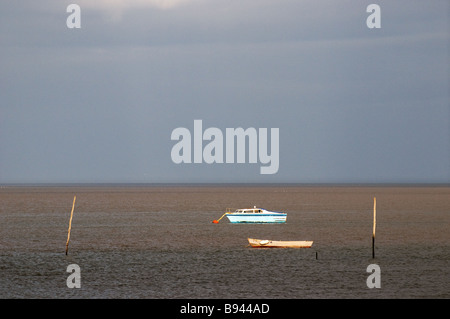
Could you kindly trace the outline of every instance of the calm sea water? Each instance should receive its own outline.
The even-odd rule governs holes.
[[[64,187],[1,187],[0,192],[0,298],[185,298],[189,299],[232,298],[450,298],[450,187],[368,187],[270,186],[262,187],[228,186],[128,186],[94,187],[68,186]],[[218,224],[212,224],[229,208],[246,208],[255,206],[288,213],[287,223],[278,225],[230,224],[225,218]],[[281,240],[314,240],[311,249],[253,249],[248,246],[247,237]],[[366,282],[370,274],[366,271],[369,264],[378,264],[381,270],[381,288],[368,289]],[[69,274],[66,267],[71,264],[78,264],[81,275],[81,289],[68,288],[66,282]],[[377,199],[376,257],[372,258],[373,197]],[[64,253],[73,196],[77,196],[73,218],[68,256]]]

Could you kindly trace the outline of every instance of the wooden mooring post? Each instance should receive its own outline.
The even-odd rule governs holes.
[[[66,254],[67,256],[68,252],[68,248],[70,237],[71,226],[73,214],[74,208],[76,197],[75,195],[74,197],[73,204],[72,208],[69,222],[68,235],[66,245],[65,255]]]
[[[374,197],[374,201],[373,216],[373,227],[372,244],[372,258],[375,258],[375,240],[376,222],[376,197]]]

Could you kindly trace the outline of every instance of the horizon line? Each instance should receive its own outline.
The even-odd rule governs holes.
[[[195,186],[234,186],[265,187],[288,186],[308,187],[321,186],[340,187],[338,186],[355,187],[388,186],[392,187],[396,186],[401,187],[450,187],[450,182],[269,182],[271,183],[265,182],[260,183],[254,182],[34,182],[24,182],[22,183],[0,183],[0,188],[9,187],[128,187],[144,187]]]

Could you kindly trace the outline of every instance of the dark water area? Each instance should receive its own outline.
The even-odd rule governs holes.
[[[38,186],[34,187],[4,186],[0,190],[0,298],[133,298],[166,299],[251,298],[255,299],[368,298],[450,298],[450,187],[336,186],[174,186]],[[255,206],[288,213],[286,224],[231,224],[224,217],[218,225],[211,222],[222,216],[226,208],[245,208]],[[248,246],[247,237],[278,240],[314,240],[310,249],[255,249]],[[81,288],[68,288],[66,281],[70,274],[66,268],[73,263],[80,267]],[[380,266],[381,288],[368,288],[366,281],[371,274],[366,271],[371,263]],[[372,259],[373,197],[377,198],[376,257]],[[77,196],[73,217],[68,256],[65,252],[70,213],[74,195]]]

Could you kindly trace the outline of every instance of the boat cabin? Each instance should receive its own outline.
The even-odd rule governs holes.
[[[261,209],[255,208],[251,208],[253,209],[238,209],[234,212],[237,213],[250,214],[257,213],[261,213],[265,212]]]

